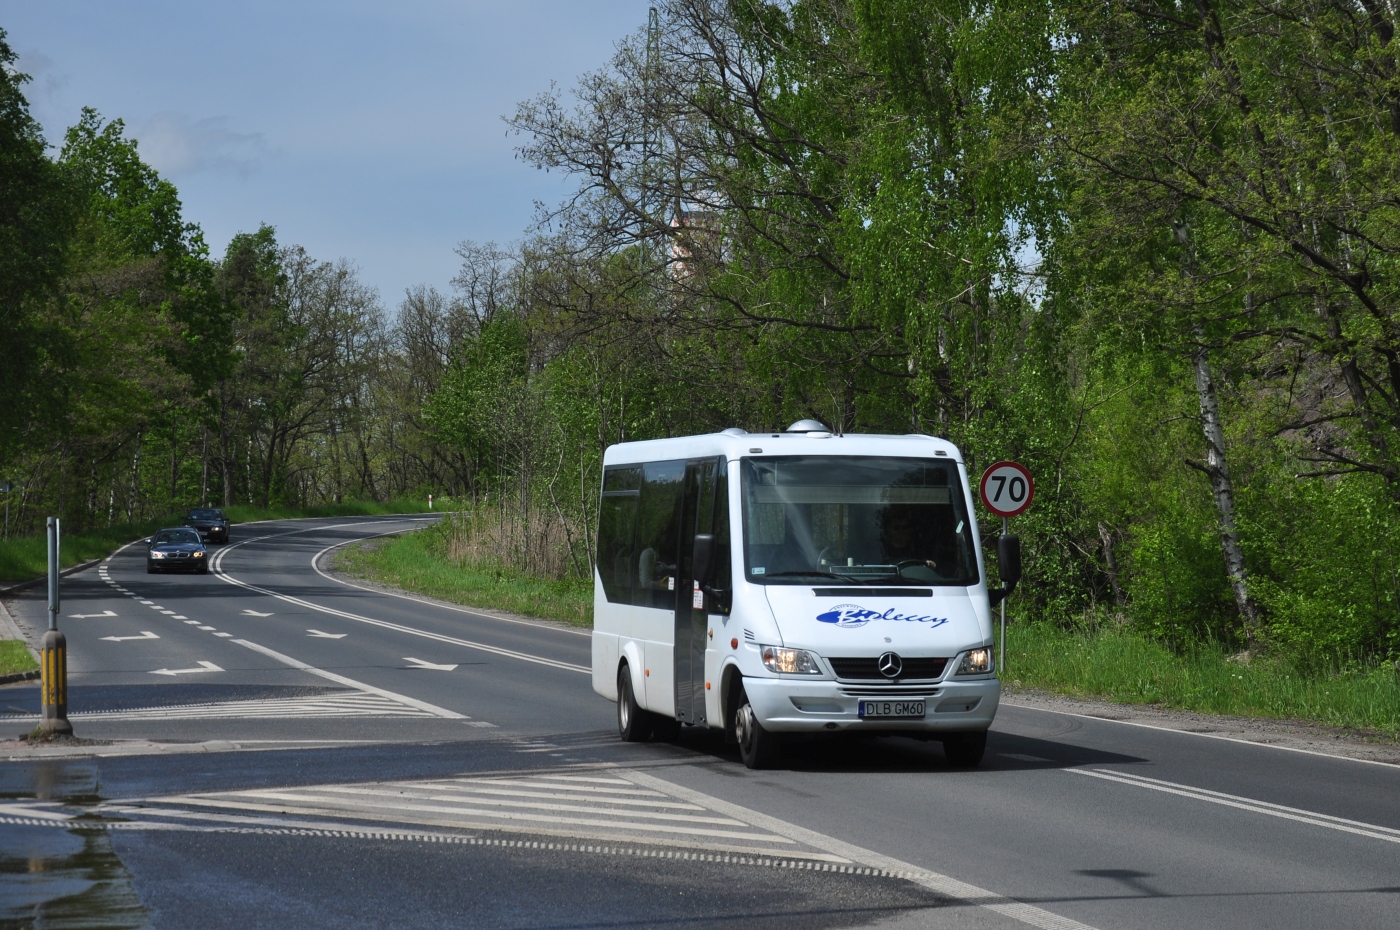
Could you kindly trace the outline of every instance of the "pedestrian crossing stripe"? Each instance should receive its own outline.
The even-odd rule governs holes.
[[[70,712],[69,719],[95,721],[154,721],[178,719],[296,719],[354,717],[409,717],[438,719],[438,715],[378,694],[362,692],[338,692],[307,697],[251,700],[165,706],[110,711]]]

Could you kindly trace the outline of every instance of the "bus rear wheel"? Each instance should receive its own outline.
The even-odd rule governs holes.
[[[629,667],[623,663],[618,672],[618,697],[617,708],[619,732],[622,740],[628,742],[644,742],[650,737],[653,726],[653,716],[638,705],[632,685]]]
[[[777,761],[781,752],[779,736],[763,727],[745,693],[741,693],[740,702],[734,716],[735,737],[739,747],[741,760],[749,769],[763,769],[772,767]]]

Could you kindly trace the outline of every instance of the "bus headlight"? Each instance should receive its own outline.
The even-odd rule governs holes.
[[[761,653],[763,664],[770,671],[788,674],[823,674],[822,669],[815,655],[806,650],[769,646],[761,646]]]
[[[991,672],[993,667],[992,650],[986,646],[970,650],[964,654],[958,670],[958,675],[985,674]]]

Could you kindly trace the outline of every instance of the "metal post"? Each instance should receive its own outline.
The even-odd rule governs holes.
[[[59,585],[60,555],[60,520],[56,517],[49,517],[46,524],[48,553],[48,629],[41,642],[41,688],[42,710],[40,728],[48,734],[72,734],[72,728],[66,714],[66,638],[57,630],[57,618],[60,606]]]
[[[1004,678],[1005,668],[1006,611],[1006,599],[1004,596],[1000,603],[1000,626],[998,672],[999,677]],[[1008,519],[1003,517],[1002,536],[1008,535]]]

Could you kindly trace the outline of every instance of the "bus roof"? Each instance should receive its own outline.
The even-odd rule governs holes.
[[[946,457],[961,464],[963,460],[957,448],[946,440],[922,434],[894,435],[868,434],[850,434],[838,435],[826,432],[788,432],[748,433],[735,428],[718,433],[616,444],[606,448],[604,466],[719,456],[730,460],[746,457],[805,455],[907,457],[913,458]]]

